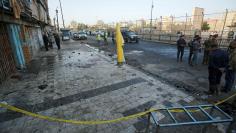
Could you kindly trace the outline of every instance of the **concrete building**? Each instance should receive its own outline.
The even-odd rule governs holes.
[[[226,17],[226,11],[225,13],[219,14],[213,18],[209,18],[205,20],[209,24],[210,28],[209,32],[215,32],[219,34],[221,34],[223,29],[223,37],[227,37],[227,35],[229,31],[233,31],[236,32],[236,11],[229,11]],[[225,26],[224,24],[225,21]]]
[[[45,28],[50,25],[50,20],[48,10],[48,4],[47,0],[4,0],[0,2],[0,10],[1,14],[0,19],[0,43],[1,41],[0,50],[0,83],[12,74],[17,69],[23,69],[27,67],[27,65],[31,60],[37,53],[43,45],[42,33]]]
[[[193,24],[192,30],[200,30],[201,28],[204,17],[203,13],[204,15],[204,8],[195,7],[192,12],[192,26]]]

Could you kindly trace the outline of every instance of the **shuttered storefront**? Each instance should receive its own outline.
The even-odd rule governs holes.
[[[9,76],[16,71],[16,68],[12,51],[8,35],[7,30],[8,32],[6,24],[0,23],[0,84]]]

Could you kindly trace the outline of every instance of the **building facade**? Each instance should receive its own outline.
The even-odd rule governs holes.
[[[8,77],[18,69],[26,69],[27,65],[31,60],[37,53],[43,45],[42,32],[46,26],[50,25],[50,20],[48,10],[48,4],[47,0],[0,0],[0,32],[1,36],[0,41],[0,83],[4,81]]]

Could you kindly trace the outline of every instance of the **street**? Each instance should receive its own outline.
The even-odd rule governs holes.
[[[49,52],[41,51],[38,57],[33,60],[27,71],[23,71],[3,84],[1,87],[0,100],[23,109],[48,116],[66,119],[83,120],[96,120],[113,119],[134,114],[149,108],[159,108],[186,105],[193,105],[203,103],[187,93],[183,91],[179,90],[175,87],[153,77],[145,73],[127,65],[120,67],[116,65],[114,59],[105,53],[87,45],[85,43],[76,41],[63,42],[62,51],[50,50]],[[92,126],[74,125],[63,123],[51,122],[30,117],[17,113],[1,109],[0,111],[1,121],[0,128],[2,132],[47,132],[99,132],[103,133],[118,132],[128,133],[139,132],[143,132],[146,127],[147,121],[146,117],[131,120],[122,122]],[[163,128],[160,132],[173,132],[177,130],[179,132],[188,131],[188,133],[196,132],[202,129],[202,126],[186,126],[186,129],[178,128]],[[217,132],[216,128],[209,126],[208,128],[209,132]],[[159,118],[164,120],[165,116],[161,113],[158,113]],[[135,46],[139,46],[143,43],[129,45],[130,49]],[[138,56],[140,52],[134,52],[133,56]],[[152,59],[144,62],[147,63],[158,59]],[[145,43],[151,46],[154,44]],[[175,60],[174,56],[170,60]],[[171,50],[172,46],[168,46]],[[152,54],[147,55],[151,56]]]
[[[202,58],[202,53],[200,53],[199,61],[199,65],[195,67],[188,66],[188,60],[189,50],[187,46],[185,49],[184,60],[181,64],[176,62],[176,55],[177,53],[176,46],[174,45],[160,43],[144,41],[140,41],[140,43],[129,43],[124,45],[125,56],[127,64],[132,66],[164,81],[182,90],[192,94],[196,96],[203,96],[203,99],[208,87],[208,77],[207,66],[201,64]],[[97,47],[102,50],[106,51],[110,53],[115,54],[115,44],[114,46],[110,40],[109,46],[105,46],[103,45],[99,46],[92,36],[88,41],[89,45]]]

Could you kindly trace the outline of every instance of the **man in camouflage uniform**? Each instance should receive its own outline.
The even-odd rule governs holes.
[[[226,92],[232,91],[231,90],[233,87],[235,81],[236,65],[236,35],[235,38],[230,44],[228,49],[229,57],[229,63],[227,67],[226,68],[225,82],[225,86],[223,90],[221,91]]]
[[[212,35],[210,35],[208,39],[204,41],[204,45],[203,43],[204,47],[204,53],[203,60],[202,64],[203,64],[207,65],[209,60],[209,58],[210,48],[213,42],[212,37]]]

